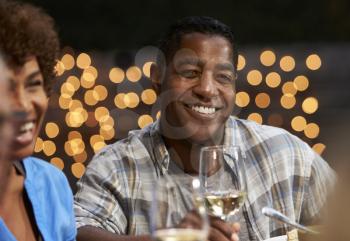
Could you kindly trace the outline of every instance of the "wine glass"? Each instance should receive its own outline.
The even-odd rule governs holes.
[[[198,178],[187,175],[166,175],[156,181],[155,187],[152,192],[152,202],[150,210],[150,228],[153,239],[157,241],[205,241],[209,230],[204,201],[200,191],[200,182]]]
[[[246,175],[244,161],[241,150],[238,146],[209,146],[201,149],[200,156],[200,171],[199,175],[203,190],[205,203],[208,214],[222,219],[223,220],[231,222],[238,221],[236,214],[243,205],[246,197]]]

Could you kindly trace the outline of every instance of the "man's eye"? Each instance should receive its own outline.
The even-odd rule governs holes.
[[[180,71],[180,75],[183,77],[188,78],[194,78],[199,76],[199,72],[195,70],[186,70],[184,71]]]
[[[218,73],[217,78],[220,82],[225,82],[225,83],[227,82],[232,83],[234,79],[231,75],[223,74],[219,74]]]

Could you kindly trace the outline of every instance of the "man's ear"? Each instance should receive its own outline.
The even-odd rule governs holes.
[[[154,63],[152,63],[150,70],[150,78],[152,82],[152,86],[155,91],[157,95],[159,95],[161,90],[161,76],[159,67]]]

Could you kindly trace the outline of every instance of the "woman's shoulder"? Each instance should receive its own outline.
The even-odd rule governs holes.
[[[67,181],[66,177],[62,171],[55,166],[48,162],[43,160],[36,157],[35,157],[30,156],[23,159],[23,164],[25,168],[26,174],[29,179],[36,179],[34,178],[39,177],[42,179],[46,179],[51,183],[62,183],[62,182],[66,185]]]

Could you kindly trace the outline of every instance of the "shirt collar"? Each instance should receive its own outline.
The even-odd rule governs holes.
[[[168,170],[170,161],[170,157],[168,151],[166,147],[160,131],[160,119],[157,119],[151,127],[150,132],[151,139],[153,143],[152,142],[152,146],[154,147],[154,151],[155,159],[166,172]],[[225,126],[224,145],[228,146],[235,145],[239,145],[241,149],[242,147],[240,139],[240,135],[237,128],[236,117],[230,116],[226,122]],[[244,150],[241,151],[244,153]]]

